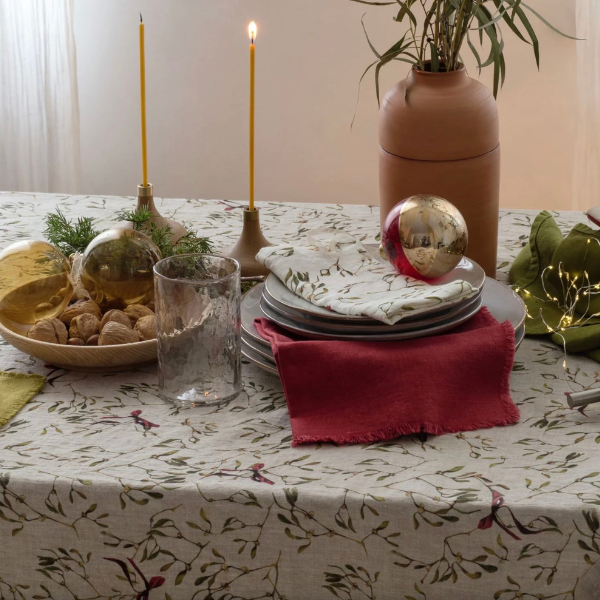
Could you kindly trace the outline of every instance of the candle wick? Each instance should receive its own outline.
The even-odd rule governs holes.
[[[143,20],[141,12],[140,15],[140,22],[143,23]]]

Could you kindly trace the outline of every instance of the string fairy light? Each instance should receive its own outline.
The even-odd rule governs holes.
[[[554,265],[549,265],[542,271],[541,278],[542,288],[546,298],[541,298],[533,294],[527,289],[515,287],[516,292],[526,297],[535,299],[546,304],[553,304],[561,311],[561,315],[556,326],[550,325],[544,316],[542,307],[539,311],[539,317],[549,334],[556,334],[562,341],[563,355],[563,368],[565,376],[571,388],[571,384],[566,377],[568,370],[566,340],[562,332],[585,326],[590,320],[600,316],[600,312],[590,313],[592,296],[600,295],[600,283],[592,283],[587,271],[582,267],[579,273],[569,273],[560,261],[558,265],[558,281],[560,282],[562,299],[560,299],[548,288],[546,279],[549,272],[555,269]],[[588,237],[586,246],[590,245],[592,240],[600,246],[600,240]],[[585,310],[581,311],[580,300],[587,299]],[[538,318],[530,314],[526,303],[527,318],[532,319]],[[587,248],[583,260],[584,266],[588,256],[589,248]],[[579,314],[575,311],[579,307]]]

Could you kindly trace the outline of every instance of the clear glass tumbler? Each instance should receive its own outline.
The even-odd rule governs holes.
[[[158,370],[159,392],[163,400],[183,407],[203,406],[229,402],[241,392],[240,305],[240,268],[238,262],[232,259],[208,254],[191,254],[166,258],[154,265],[155,281],[155,301],[158,347]]]

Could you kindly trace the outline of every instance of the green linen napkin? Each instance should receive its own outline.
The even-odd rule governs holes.
[[[0,371],[0,427],[5,424],[22,409],[22,407],[41,391],[45,383],[45,378],[40,375],[16,373]]]
[[[587,272],[592,284],[600,284],[600,246],[595,240],[600,240],[600,231],[591,228],[584,224],[577,224],[564,239],[551,213],[543,210],[535,219],[531,229],[529,242],[518,255],[512,265],[509,274],[511,283],[530,294],[521,294],[532,318],[526,320],[526,335],[546,335],[556,344],[563,346],[563,338],[568,353],[582,353],[600,363],[600,318],[596,317],[588,321],[584,326],[567,328],[559,334],[550,335],[544,321],[552,328],[558,328],[564,313],[556,303],[549,301],[546,294],[558,298],[561,304],[565,297],[564,280],[559,279],[559,266],[572,277],[577,276],[583,278],[583,273]],[[588,315],[600,312],[600,295],[585,296],[581,295],[576,307],[576,318],[586,313]],[[553,270],[547,270],[542,283],[542,274],[549,265]],[[581,285],[581,278],[576,285]]]

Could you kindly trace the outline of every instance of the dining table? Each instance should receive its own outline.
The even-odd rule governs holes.
[[[506,600],[521,599],[589,600],[600,597],[600,404],[570,410],[564,394],[600,385],[599,365],[586,357],[567,355],[545,337],[526,337],[516,354],[510,381],[511,395],[521,414],[517,425],[436,436],[417,434],[372,443],[345,445],[326,443],[293,446],[286,400],[279,377],[243,359],[243,392],[226,405],[181,409],[160,399],[156,364],[119,372],[94,373],[64,370],[22,353],[0,338],[0,371],[44,375],[45,388],[0,430],[0,599],[137,599],[162,600],[305,599]],[[0,250],[22,239],[44,239],[45,216],[59,208],[67,218],[93,217],[99,230],[112,228],[119,212],[135,209],[135,197],[1,192],[0,197]],[[312,229],[340,229],[367,243],[376,243],[380,223],[378,206],[317,203],[258,202],[263,232],[272,243],[301,244]],[[159,211],[210,238],[217,253],[226,251],[239,237],[245,203],[228,199],[154,199]],[[509,265],[527,242],[536,210],[500,210],[497,279],[507,284]],[[586,218],[582,212],[553,212],[563,234]],[[435,375],[407,370],[404,381]],[[362,390],[347,402],[360,403]]]

